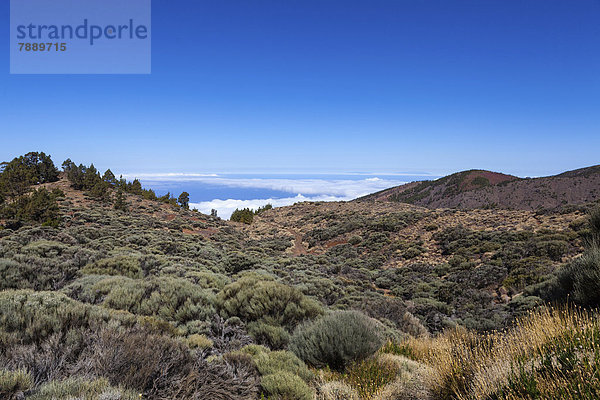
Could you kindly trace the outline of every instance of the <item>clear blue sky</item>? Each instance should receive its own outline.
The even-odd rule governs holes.
[[[1,72],[0,77],[0,159],[5,160],[31,150],[47,151],[60,163],[66,157],[122,172],[200,172],[305,170],[320,171],[415,172],[443,173],[472,168],[483,168],[524,175],[542,175],[600,163],[600,0],[289,0],[255,1],[153,0],[153,63],[151,76],[93,76],[9,75],[8,42],[9,1],[2,1],[0,14],[5,40],[0,41]]]

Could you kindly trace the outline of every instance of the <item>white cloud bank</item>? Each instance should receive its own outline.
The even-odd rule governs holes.
[[[382,179],[375,177],[363,179],[301,179],[279,178],[229,178],[216,175],[190,174],[148,174],[147,176],[137,175],[146,182],[158,181],[199,182],[211,185],[218,185],[228,187],[262,189],[281,191],[293,194],[301,194],[306,196],[325,195],[354,198],[388,188],[406,183],[406,180],[398,180]],[[124,177],[130,178],[129,174]]]
[[[170,173],[166,174],[141,174],[135,175],[152,186],[152,181],[157,182],[173,181],[180,182],[193,182],[234,188],[265,189],[290,193],[290,197],[280,198],[269,198],[245,200],[233,199],[216,199],[208,201],[190,203],[190,208],[195,208],[204,213],[208,214],[215,208],[221,218],[228,219],[235,209],[247,208],[256,209],[267,204],[277,207],[291,205],[298,202],[311,201],[347,201],[388,188],[406,183],[406,176],[404,180],[397,179],[381,178],[372,176],[364,179],[318,179],[312,178],[308,179],[278,178],[246,178],[230,177],[208,174],[193,174]],[[134,175],[124,175],[129,179]]]
[[[237,209],[250,208],[255,210],[264,205],[270,204],[274,207],[279,207],[291,205],[299,202],[312,201],[344,201],[351,200],[351,198],[341,197],[326,195],[308,197],[298,194],[297,196],[284,198],[272,199],[273,198],[265,199],[239,200],[234,199],[222,200],[217,199],[209,201],[196,203],[190,203],[190,209],[197,208],[201,213],[210,214],[211,210],[215,208],[218,212],[218,216],[224,219],[229,219],[234,210]]]
[[[347,201],[391,187],[406,183],[402,181],[380,179],[375,177],[359,180],[346,180],[338,179],[334,180],[314,179],[268,179],[264,178],[248,179],[219,178],[206,180],[207,183],[218,184],[233,187],[270,189],[292,193],[298,193],[297,195],[283,198],[271,198],[246,200],[230,199],[224,200],[218,199],[190,204],[190,208],[196,208],[203,213],[209,214],[215,208],[221,218],[228,219],[235,209],[249,208],[254,210],[267,204],[277,207],[288,206],[299,202],[312,201]]]

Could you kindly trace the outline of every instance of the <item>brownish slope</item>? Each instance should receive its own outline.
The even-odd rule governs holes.
[[[412,204],[430,208],[458,208],[463,209],[486,208],[496,208],[530,210],[588,203],[600,200],[600,166],[593,166],[563,173],[555,176],[522,179],[517,177],[488,171],[474,170],[461,172],[432,181],[415,182],[392,188],[358,199],[358,201],[388,201]]]

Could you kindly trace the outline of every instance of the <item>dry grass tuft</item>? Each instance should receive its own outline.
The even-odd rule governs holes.
[[[444,399],[457,398],[463,400],[491,398],[508,399],[538,398],[545,399],[598,398],[600,394],[600,325],[595,312],[565,308],[541,308],[517,320],[513,329],[481,335],[461,329],[451,330],[436,338],[409,339],[400,345],[386,347],[430,366],[432,370],[431,390],[435,398]]]

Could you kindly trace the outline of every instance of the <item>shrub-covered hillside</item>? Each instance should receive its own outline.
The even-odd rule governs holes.
[[[460,364],[450,377],[423,347],[442,348],[452,356],[473,350],[473,346],[454,351],[453,334],[480,344],[503,328],[516,338],[522,330],[514,317],[536,324],[558,317],[570,321],[589,333],[597,329],[590,314],[526,314],[547,301],[563,301],[568,295],[584,306],[598,306],[590,281],[598,280],[597,219],[586,217],[590,207],[532,212],[431,210],[399,204],[324,203],[261,210],[249,224],[225,221],[188,210],[185,192],[176,200],[170,195],[159,197],[136,181],[130,182],[67,160],[60,171],[44,153],[32,153],[3,165],[0,177],[0,398],[13,399],[261,399],[446,399],[463,397],[464,387],[453,386],[474,366]],[[524,379],[538,379],[537,369],[527,376],[506,374],[493,394],[513,399]],[[495,350],[476,356],[490,364]],[[538,360],[533,343],[525,360]],[[562,330],[550,340],[562,340]],[[495,339],[494,346],[505,346]]]
[[[398,316],[392,316],[394,307],[402,307],[421,322],[431,334],[458,325],[477,330],[503,329],[514,318],[546,300],[552,300],[544,289],[555,276],[556,272],[572,258],[580,254],[588,229],[586,223],[586,207],[539,211],[479,210],[465,211],[449,209],[431,210],[402,204],[349,202],[345,203],[305,203],[264,212],[245,230],[253,238],[259,241],[274,234],[289,235],[295,238],[294,246],[286,250],[290,254],[298,254],[293,263],[318,263],[327,280],[342,278],[346,282],[364,282],[363,289],[357,285],[347,286],[334,297],[325,299],[331,307],[353,306],[362,303],[362,308],[372,316],[398,322]],[[305,281],[303,268],[292,282],[299,283]]]

